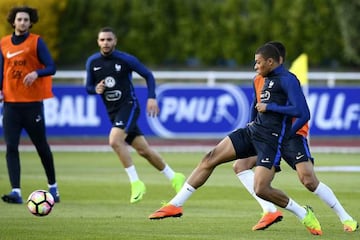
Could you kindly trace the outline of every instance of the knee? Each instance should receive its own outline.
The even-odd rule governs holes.
[[[239,159],[234,162],[232,166],[233,168],[234,173],[237,174],[246,170],[252,169],[253,166],[248,164],[248,160],[247,162],[246,159]]]
[[[147,158],[149,155],[150,157],[149,149],[141,148],[136,148],[136,151],[138,154],[139,155],[142,157]]]
[[[237,160],[233,163],[233,167],[232,165],[234,173],[237,174],[245,170],[243,166],[239,160]]]
[[[319,184],[319,180],[317,180],[317,178],[313,175],[309,176],[302,176],[300,179],[301,182],[304,186],[305,187],[311,192],[314,192]]]
[[[200,165],[201,168],[210,169],[216,168],[215,167],[216,165],[214,160],[212,156],[213,156],[213,152],[212,151],[208,153],[207,153],[203,159],[201,160]]]
[[[255,186],[254,191],[257,197],[264,199],[266,199],[266,192],[264,188],[260,188],[256,187]]]
[[[14,144],[7,144],[6,149],[7,152],[10,153],[17,153],[19,152],[18,147],[18,145]]]
[[[121,142],[114,139],[109,139],[109,144],[111,148],[115,150],[120,148],[121,144]]]
[[[266,185],[256,184],[255,182],[254,187],[254,191],[256,195],[257,196],[263,199],[266,199],[269,191],[270,187]]]
[[[312,177],[305,177],[301,179],[302,184],[310,191],[313,192],[315,191],[319,183],[317,179]]]

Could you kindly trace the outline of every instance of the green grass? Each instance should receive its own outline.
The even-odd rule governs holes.
[[[246,191],[232,172],[231,162],[218,167],[205,185],[196,192],[185,204],[183,217],[179,219],[166,219],[158,221],[149,221],[147,216],[161,206],[161,201],[169,201],[175,195],[168,180],[137,155],[133,155],[139,175],[147,186],[147,193],[142,202],[130,206],[129,199],[130,187],[126,175],[114,153],[73,153],[55,152],[58,183],[61,195],[61,203],[57,204],[50,215],[45,217],[35,217],[28,212],[25,205],[12,205],[0,202],[0,240],[15,239],[127,239],[131,240],[154,239],[191,239],[195,240],[208,239],[277,239],[308,239],[313,238],[295,216],[284,210],[284,220],[264,231],[251,232],[251,227],[258,221],[261,211],[258,205]],[[283,190],[300,204],[310,204],[315,210],[324,232],[322,239],[360,239],[359,232],[345,233],[337,217],[326,205],[313,194],[304,189],[299,182],[295,173],[283,163],[283,171],[276,176],[273,185]],[[337,172],[318,172],[317,177],[332,188],[345,208],[355,218],[360,220],[360,172],[345,173]],[[34,190],[47,188],[45,176],[36,153],[21,153],[22,173],[22,191],[24,199]],[[169,164],[177,171],[181,171],[188,176],[202,157],[203,153],[164,153],[163,155]],[[360,166],[360,154],[315,154],[316,166],[353,165]],[[10,188],[6,168],[4,152],[0,152],[0,159],[3,159],[0,166],[0,194],[9,192]]]

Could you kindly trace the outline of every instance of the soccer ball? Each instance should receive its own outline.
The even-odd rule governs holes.
[[[30,194],[27,200],[27,207],[30,212],[31,213],[36,216],[45,216],[49,214],[54,206],[55,202],[53,196],[48,191],[44,190],[36,190]]]

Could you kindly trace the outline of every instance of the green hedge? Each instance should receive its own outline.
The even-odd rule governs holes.
[[[104,26],[113,26],[118,34],[118,49],[132,53],[148,65],[156,68],[193,66],[194,67],[252,67],[254,54],[257,47],[267,41],[276,40],[284,42],[288,52],[287,59],[289,63],[301,53],[306,52],[309,56],[310,67],[323,67],[341,69],[360,66],[360,18],[356,17],[360,10],[359,0],[275,0],[112,0],[67,0],[55,1],[51,0],[52,4],[38,4],[41,22],[53,23],[48,19],[56,19],[57,23],[34,29],[43,34],[56,58],[59,68],[84,68],[86,58],[98,49],[96,41],[98,30]],[[0,11],[4,14],[4,6],[9,7],[8,0],[4,0],[0,5]],[[36,1],[18,1],[30,4]]]

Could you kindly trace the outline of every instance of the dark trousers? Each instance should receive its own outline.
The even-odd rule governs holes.
[[[22,131],[24,129],[27,133],[35,147],[40,158],[46,174],[48,182],[48,184],[53,184],[56,182],[53,156],[49,145],[47,141],[45,124],[44,113],[44,107],[42,102],[34,102],[30,103],[4,103],[3,112],[3,129],[6,146],[6,158],[9,177],[12,188],[20,188],[20,174],[21,170],[19,154],[19,144]]]

